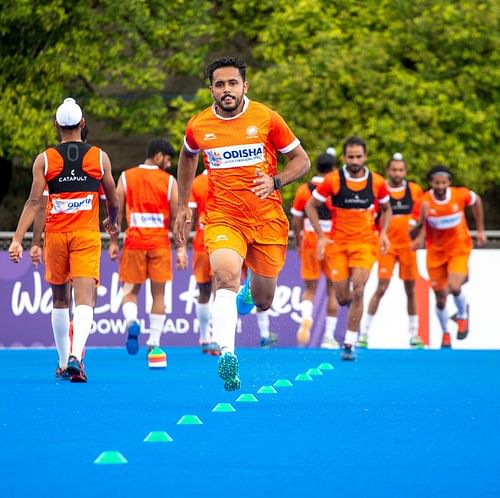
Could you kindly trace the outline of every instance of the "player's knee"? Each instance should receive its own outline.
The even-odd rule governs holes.
[[[216,287],[218,289],[228,289],[237,292],[239,289],[239,280],[238,275],[229,270],[223,269],[215,272],[214,279],[215,277]]]

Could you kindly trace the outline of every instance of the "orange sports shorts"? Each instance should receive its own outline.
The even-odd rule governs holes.
[[[48,283],[56,285],[61,285],[76,277],[93,278],[98,284],[100,266],[101,244],[100,233],[96,231],[73,231],[71,232],[46,232],[44,238],[44,248],[45,278]]]
[[[426,261],[431,287],[435,290],[443,290],[448,288],[448,275],[451,273],[455,273],[466,276],[468,275],[468,263],[470,254],[470,250],[453,252],[451,253],[430,248],[428,248]]]
[[[301,263],[301,278],[304,280],[318,280],[323,272],[326,276],[328,270],[325,259],[319,260],[316,247],[310,248],[306,248],[302,247],[300,255]]]
[[[136,284],[142,284],[148,278],[156,282],[166,282],[172,280],[172,252],[170,247],[165,248],[151,249],[134,249],[124,248],[120,259],[119,272],[120,281],[125,283]]]
[[[193,250],[193,256],[192,269],[197,283],[200,284],[210,282],[213,276],[211,269],[209,256],[206,250],[201,251]]]
[[[407,247],[393,249],[392,246],[387,254],[378,256],[378,278],[382,280],[389,280],[392,276],[395,264],[397,261],[399,264],[399,278],[404,281],[410,281],[418,279],[418,270],[416,252]]]
[[[218,249],[234,249],[247,263],[249,268],[260,276],[276,278],[285,264],[288,233],[288,223],[286,219],[277,218],[277,219],[255,226],[231,226],[221,223],[205,224],[205,244],[210,254]]]
[[[326,262],[328,274],[330,279],[335,282],[341,281],[349,278],[351,268],[362,268],[370,271],[377,258],[378,249],[376,244],[372,243],[360,244],[362,243],[338,242],[326,245],[324,258]]]

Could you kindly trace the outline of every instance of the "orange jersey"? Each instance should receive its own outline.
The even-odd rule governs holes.
[[[392,211],[392,216],[388,232],[388,236],[391,248],[397,249],[404,247],[409,247],[411,244],[411,239],[409,233],[413,223],[412,214],[415,203],[419,202],[423,192],[422,188],[414,182],[408,182],[404,181],[403,186],[395,188],[387,186],[389,192]]]
[[[265,199],[258,198],[252,190],[257,169],[273,177],[277,172],[277,152],[288,153],[299,145],[299,141],[293,134],[281,116],[264,105],[248,100],[245,96],[243,109],[240,114],[231,118],[223,118],[215,113],[214,105],[194,116],[188,123],[184,143],[187,150],[192,153],[202,151],[204,163],[208,173],[209,183],[207,203],[207,223],[219,222],[226,223],[229,218],[245,226],[264,223],[277,217],[286,219],[282,206],[281,194],[277,190]]]
[[[422,197],[422,205],[427,205],[426,229],[427,245],[429,249],[435,248],[445,252],[454,253],[458,249],[471,250],[473,243],[468,228],[464,211],[465,207],[474,205],[476,201],[476,194],[468,189],[463,187],[451,187],[447,189],[445,200],[438,200],[434,197],[432,189],[424,193]]]
[[[334,171],[326,176],[324,182],[315,189],[312,195],[321,202],[326,202],[331,196],[332,208],[332,228],[328,236],[338,242],[359,243],[376,242],[376,231],[373,212],[375,202],[382,204],[389,202],[389,195],[384,178],[380,175],[365,168],[365,174],[359,178],[351,178],[345,166],[340,170]]]
[[[323,176],[314,176],[310,182],[300,185],[296,192],[291,211],[291,215],[299,217],[304,217],[304,222],[302,234],[302,248],[316,248],[318,240],[317,235],[310,221],[305,215],[305,206],[307,202],[312,195],[312,191],[325,180]],[[331,232],[332,224],[332,208],[330,198],[328,198],[326,203],[318,209],[318,215],[320,224],[322,228],[323,232],[327,233]]]
[[[174,180],[173,176],[154,165],[143,165],[126,170],[122,174],[122,181],[125,192],[126,215],[128,228],[125,233],[125,248],[148,250],[169,247],[170,243],[168,229],[169,225],[171,192]]]
[[[208,177],[206,169],[204,172],[196,176],[193,182],[190,195],[189,207],[196,210],[196,222],[195,235],[193,241],[193,250],[198,251],[204,251],[206,250],[204,242],[204,218],[206,211],[206,202],[208,194]]]
[[[99,231],[99,213],[98,190],[103,173],[102,158],[102,150],[83,142],[64,142],[55,147],[48,148],[43,154],[45,165],[44,173],[49,192],[47,205],[45,231],[49,232],[92,231]]]

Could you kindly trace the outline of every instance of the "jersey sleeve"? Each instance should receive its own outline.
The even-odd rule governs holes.
[[[477,195],[475,192],[464,187],[460,187],[456,189],[460,194],[461,198],[462,198],[464,203],[464,207],[468,207],[473,205],[476,203],[477,199]]]
[[[187,125],[185,133],[184,142],[185,147],[190,153],[195,154],[199,152],[200,148],[195,138],[193,130],[193,123],[196,117],[196,116],[190,119]]]
[[[382,176],[377,174],[373,174],[374,185],[374,189],[375,197],[379,205],[381,204],[385,204],[390,201],[390,195],[385,180]]]
[[[303,184],[298,188],[292,205],[291,212],[292,215],[300,217],[303,217],[304,215],[305,206],[310,196],[310,191],[307,185]],[[307,192],[304,190],[307,189]],[[309,196],[308,194],[309,191]]]
[[[301,143],[295,136],[283,118],[278,113],[271,111],[270,120],[271,120],[270,125],[269,137],[272,144],[275,149],[284,154],[288,153],[297,147]]]
[[[313,190],[312,196],[319,201],[324,203],[332,195],[336,195],[340,189],[340,180],[338,171],[336,170],[326,175],[324,181]]]

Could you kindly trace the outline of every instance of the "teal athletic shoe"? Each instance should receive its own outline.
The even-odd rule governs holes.
[[[241,383],[240,379],[238,375],[239,371],[239,363],[236,355],[230,352],[223,352],[218,361],[218,374],[220,378],[224,381],[224,389],[227,391],[235,391],[241,388]]]
[[[359,338],[358,339],[357,346],[361,348],[368,348],[368,334],[360,334]]]
[[[249,314],[255,306],[251,295],[250,284],[250,271],[248,270],[246,279],[244,284],[241,288],[237,294],[236,298],[237,310],[239,315],[242,316]]]
[[[278,336],[275,332],[270,332],[268,337],[267,338],[263,337],[260,338],[260,347],[264,349],[267,349],[275,345],[278,341]]]
[[[129,325],[127,330],[128,334],[126,345],[127,352],[131,355],[137,354],[139,350],[139,340],[138,340],[140,333],[140,326],[138,322],[134,322]]]

